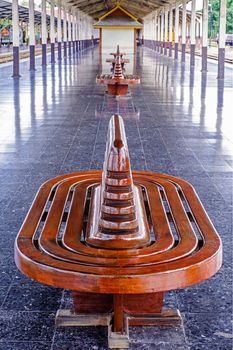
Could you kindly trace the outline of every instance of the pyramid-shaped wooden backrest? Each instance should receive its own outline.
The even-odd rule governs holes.
[[[88,244],[100,247],[119,248],[117,249],[133,248],[150,244],[150,236],[149,229],[145,212],[143,197],[141,187],[134,185],[131,171],[129,155],[123,120],[119,115],[114,115],[111,119],[109,125],[103,172],[101,185],[96,187],[93,194],[89,217],[86,240]]]

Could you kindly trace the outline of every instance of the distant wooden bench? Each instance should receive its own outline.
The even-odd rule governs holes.
[[[110,348],[127,348],[129,344],[128,326],[151,325],[167,325],[182,323],[179,310],[168,310],[163,307],[164,292],[180,288],[184,288],[200,282],[214,275],[220,267],[222,254],[221,241],[192,186],[185,181],[169,175],[140,171],[131,172],[123,121],[117,114],[110,121],[103,173],[101,170],[66,174],[47,181],[41,186],[16,240],[15,249],[15,260],[19,269],[30,278],[42,283],[71,290],[73,294],[74,310],[59,310],[56,319],[56,326],[88,326],[97,325],[108,326],[108,342]]]
[[[114,55],[114,59],[110,59],[109,62],[112,62],[113,66],[113,74],[101,74],[97,75],[96,79],[96,83],[99,84],[103,84],[107,85],[107,92],[109,95],[118,96],[124,96],[128,94],[128,86],[131,85],[135,85],[140,83],[140,79],[139,76],[131,74],[124,74],[123,71],[124,64],[128,60],[123,60],[122,57],[123,53],[120,53],[119,48],[119,44],[117,47],[117,52],[111,54]]]

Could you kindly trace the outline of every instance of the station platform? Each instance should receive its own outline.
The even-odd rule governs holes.
[[[88,49],[52,66],[48,63],[46,69],[42,69],[40,56],[36,58],[36,72],[29,72],[27,59],[20,63],[21,79],[11,79],[12,64],[1,64],[0,72],[0,236],[0,350],[107,350],[106,329],[97,327],[63,328],[55,329],[54,320],[57,309],[69,307],[71,300],[69,292],[41,285],[23,276],[17,269],[14,262],[14,240],[39,187],[45,180],[66,173],[91,169],[101,169],[104,157],[106,136],[109,118],[117,112],[124,118],[132,169],[151,171],[179,176],[193,184],[207,212],[221,236],[223,243],[223,265],[219,273],[207,281],[186,289],[173,291],[168,294],[166,305],[180,309],[183,319],[183,325],[177,328],[135,327],[130,328],[131,350],[231,350],[233,341],[232,330],[232,219],[233,189],[233,124],[232,113],[233,69],[226,64],[225,81],[217,79],[217,63],[208,59],[208,73],[202,73],[199,57],[194,69],[190,69],[188,53],[185,64],[163,56],[143,47],[138,48],[135,71],[141,78],[141,84],[130,89],[131,93],[128,97],[114,98],[105,96],[105,87],[95,84],[96,74],[100,72],[98,48]]]
[[[8,62],[13,61],[13,47],[3,47],[3,45],[0,49],[0,64]],[[214,60],[218,60],[218,47],[213,45],[208,47],[207,57],[212,59]],[[229,46],[226,46],[225,53],[225,62],[228,63],[233,64],[233,48]],[[19,51],[20,59],[28,58],[30,55],[29,50],[29,46],[25,45],[21,46]],[[41,45],[38,44],[35,49],[35,54],[36,56],[41,55],[42,50]],[[201,49],[202,48],[197,45],[196,50],[196,54],[197,56],[201,56]],[[47,44],[47,52],[50,52],[50,44]],[[190,48],[191,47],[187,46],[187,52],[190,53]],[[57,42],[55,45],[55,50],[57,50]],[[180,50],[181,52],[181,48],[180,46]]]

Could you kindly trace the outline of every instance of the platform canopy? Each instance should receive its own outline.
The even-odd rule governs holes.
[[[6,19],[12,20],[12,3],[9,1],[4,0],[0,0],[0,19]],[[29,20],[29,11],[28,7],[23,6],[19,5],[19,17],[20,21],[27,22],[28,24]],[[41,24],[41,12],[39,11],[35,11],[34,13],[35,19],[35,23],[37,24]],[[50,21],[50,17],[47,13],[46,17],[47,19],[47,23],[49,26]],[[55,16],[55,23],[57,22],[57,18]]]
[[[170,0],[124,0],[120,1],[112,0],[67,0],[66,2],[87,14],[95,19],[99,18],[104,14],[112,9],[118,4],[119,4],[125,9],[134,15],[139,19],[142,18],[150,13],[163,6],[173,2]]]

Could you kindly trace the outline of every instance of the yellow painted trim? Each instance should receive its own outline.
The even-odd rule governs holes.
[[[102,29],[100,28],[105,29],[105,28],[110,29],[108,28],[112,29],[110,28],[115,29],[141,29],[144,27],[140,26],[102,26],[94,25],[94,28],[97,29]]]
[[[120,4],[117,4],[114,8],[103,15],[99,18],[99,21],[103,20],[104,18],[108,16],[116,10],[119,9],[130,17],[135,21],[137,21],[137,18],[135,17],[121,6]]]

